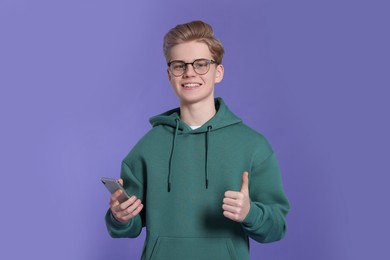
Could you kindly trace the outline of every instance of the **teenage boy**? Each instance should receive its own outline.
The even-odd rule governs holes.
[[[214,86],[223,79],[224,73],[222,62],[224,51],[222,44],[213,35],[212,28],[204,22],[196,21],[179,25],[169,31],[164,38],[164,53],[168,66],[168,78],[180,102],[180,107],[161,114],[150,119],[153,128],[140,140],[122,162],[120,182],[132,197],[124,203],[118,203],[119,190],[111,196],[110,207],[106,215],[106,224],[112,237],[137,237],[145,225],[147,233],[142,259],[224,259],[249,259],[249,237],[263,243],[280,240],[284,236],[286,229],[285,217],[290,206],[282,188],[280,171],[274,154],[270,145],[262,135],[245,125],[239,118],[230,111],[222,99],[214,97]]]

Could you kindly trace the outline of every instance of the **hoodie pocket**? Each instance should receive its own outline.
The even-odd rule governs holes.
[[[237,256],[232,241],[228,238],[193,238],[171,237],[158,237],[154,246],[150,260],[175,260],[173,259],[200,260],[237,260]]]

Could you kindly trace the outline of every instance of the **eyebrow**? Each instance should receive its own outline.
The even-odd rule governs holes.
[[[176,60],[171,60],[167,63],[175,62],[178,62],[191,63],[195,61],[198,60],[203,60],[201,59],[210,60],[214,60],[211,58],[197,58],[193,60],[192,61],[192,62],[187,62],[183,60],[178,59]]]

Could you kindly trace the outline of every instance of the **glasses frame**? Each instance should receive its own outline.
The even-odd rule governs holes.
[[[203,75],[207,74],[210,69],[210,64],[217,64],[217,62],[213,60],[202,58],[201,59],[197,59],[192,62],[189,62],[187,63],[181,60],[174,60],[167,63],[168,67],[168,68],[173,75],[177,77],[182,76],[187,70],[187,65],[192,65],[194,72],[199,75]],[[173,70],[171,68],[171,64],[175,62],[180,62],[184,64],[185,66],[185,68],[181,74],[175,74]],[[197,72],[195,67],[194,66],[195,63],[201,61],[206,61],[208,66],[207,69],[207,71],[203,73],[199,73]]]

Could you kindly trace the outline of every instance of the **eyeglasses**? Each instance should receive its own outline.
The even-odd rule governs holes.
[[[167,63],[169,69],[174,76],[182,76],[187,69],[187,65],[191,64],[194,70],[198,75],[202,75],[206,74],[209,70],[210,68],[210,64],[216,64],[216,62],[212,60],[206,59],[197,59],[190,63],[186,63],[183,61],[176,60],[171,62]]]

